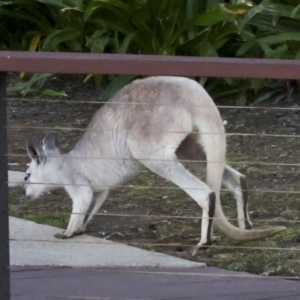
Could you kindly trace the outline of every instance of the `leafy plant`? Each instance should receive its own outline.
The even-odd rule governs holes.
[[[106,101],[117,91],[124,86],[132,81],[138,77],[135,75],[121,75],[114,78],[107,87],[101,96],[101,101],[105,102]]]
[[[203,56],[273,58],[300,59],[300,6],[297,0],[264,0],[260,1],[240,0],[208,0],[204,1],[192,0],[90,0],[44,0],[28,1],[22,0],[10,1],[0,0],[0,48],[27,51],[44,51],[108,53],[117,53]],[[257,85],[257,80],[221,79],[199,79],[210,92],[220,98],[228,96],[235,97],[240,105],[251,102],[260,97],[260,93],[271,88],[266,86],[267,80],[262,84]],[[101,86],[103,79],[103,74],[88,74],[84,81],[93,78],[97,86]],[[119,82],[129,82],[123,79],[127,77],[121,76],[118,84],[109,85],[107,94],[110,94],[123,85]],[[241,85],[245,88],[242,92]]]
[[[55,91],[51,89],[42,89],[42,88],[46,81],[46,79],[53,75],[50,73],[36,73],[26,82],[21,82],[17,84],[13,87],[8,87],[7,91],[9,92],[7,93],[20,93],[23,97],[29,94],[39,94],[42,96],[49,96],[54,97],[61,96],[65,97],[68,95],[63,91]]]
[[[277,104],[282,101],[284,101],[291,102],[293,99],[295,95],[299,95],[299,89],[300,87],[298,82],[296,81],[284,80],[286,81],[269,81],[265,86],[264,90],[260,94],[260,95],[257,99],[254,104],[263,102],[264,101],[271,101],[275,104]]]
[[[251,8],[245,15],[239,27],[241,35],[243,38],[243,44],[237,51],[236,55],[245,57],[287,58],[285,59],[292,59],[299,58],[300,54],[300,35],[298,29],[300,25],[300,6],[295,6],[278,3],[279,2],[285,3],[285,1],[275,1],[265,0],[258,5]]]

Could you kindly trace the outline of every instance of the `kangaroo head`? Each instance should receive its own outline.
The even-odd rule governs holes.
[[[24,187],[26,196],[35,199],[44,193],[49,191],[56,186],[52,184],[57,182],[59,170],[59,158],[61,155],[59,149],[59,144],[58,137],[56,133],[50,133],[45,136],[40,145],[29,143],[27,145],[27,151],[29,156],[31,160],[26,171],[26,175],[24,179],[25,183]]]

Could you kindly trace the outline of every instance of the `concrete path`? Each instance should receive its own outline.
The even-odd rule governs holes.
[[[146,267],[199,267],[206,265],[203,263],[198,263],[154,252],[144,250],[85,235],[78,236],[67,240],[61,240],[54,238],[54,234],[63,231],[61,229],[28,221],[21,219],[10,217],[10,257],[12,266],[58,266],[81,267],[95,267],[99,266],[106,267],[122,267],[126,266],[135,267],[141,266]],[[8,175],[10,188],[21,184],[24,180],[25,172],[9,171]]]
[[[9,187],[12,187],[19,186],[23,185],[24,181],[24,176],[25,178],[26,174],[27,173],[18,171],[13,171],[9,170],[8,173],[8,183]]]
[[[58,266],[81,267],[95,267],[99,266],[106,267],[170,267],[200,267],[206,265],[202,263],[198,263],[182,259],[159,253],[148,251],[125,245],[86,235],[77,236],[67,240],[61,240],[54,238],[54,234],[63,231],[61,229],[46,225],[43,225],[21,219],[10,217],[10,257],[12,266]]]

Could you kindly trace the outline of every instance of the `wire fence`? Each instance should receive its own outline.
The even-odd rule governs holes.
[[[6,170],[7,160],[13,159],[17,160],[27,158],[26,149],[24,144],[24,155],[13,151],[7,151],[6,133],[7,129],[12,134],[18,130],[24,132],[30,132],[34,130],[41,131],[63,131],[67,132],[74,131],[85,132],[87,129],[80,126],[71,125],[61,126],[44,125],[38,124],[14,125],[6,123],[7,118],[6,113],[7,101],[10,105],[9,110],[14,110],[17,115],[23,108],[12,106],[16,103],[22,103],[22,105],[30,105],[40,103],[56,104],[60,103],[64,103],[72,105],[79,104],[103,105],[106,102],[100,101],[80,101],[69,99],[39,99],[19,98],[13,97],[7,98],[4,92],[6,85],[5,80],[1,76],[0,95],[0,127],[1,131],[0,138],[0,157],[1,161],[0,172],[0,182],[1,186],[0,203],[0,242],[1,246],[0,251],[0,273],[1,285],[6,287],[5,289],[1,288],[0,298],[4,300],[8,299],[10,287],[9,283],[8,234],[8,221],[7,184],[12,183],[20,183],[8,180]],[[236,72],[237,65],[229,60],[220,76],[231,74],[241,77],[250,77],[251,74],[255,77],[283,78],[281,76],[288,78],[294,78],[299,76],[300,63],[287,65],[294,70],[292,73],[287,72],[285,65],[281,65],[281,62],[276,61],[277,69],[275,73],[275,65],[268,63],[264,66],[266,67],[261,75],[262,65],[250,65],[249,73],[242,75],[243,71]],[[42,63],[35,63],[33,67],[31,65],[35,58],[32,54],[23,57],[23,53],[19,58],[18,54],[9,54],[2,52],[0,55],[0,60],[3,64],[5,71],[14,71],[22,68],[18,64],[20,60],[27,59],[26,65],[24,65],[24,71],[38,71],[37,66],[45,71],[51,67],[49,63],[53,57],[51,55],[44,60],[38,60]],[[300,250],[294,242],[292,246],[288,246],[281,247],[274,243],[269,246],[244,245],[233,243],[231,245],[225,244],[216,244],[211,246],[213,252],[223,249],[230,251],[242,250],[249,251],[259,251],[263,252],[268,251],[283,253],[292,253],[296,255]],[[195,215],[181,215],[129,213],[96,213],[97,216],[119,218],[164,219],[171,220],[175,219],[182,220],[201,220],[202,217]],[[269,138],[298,139],[300,135],[295,132],[291,134],[282,133],[252,132],[237,132],[234,131],[225,133],[228,137],[235,136],[266,139]],[[259,160],[251,160],[229,161],[230,165],[236,165],[241,166],[250,165],[260,165],[266,167],[300,167],[300,162],[295,161],[287,162],[279,158],[274,162]],[[283,195],[293,195],[297,196],[300,192],[295,184],[284,189],[276,187],[266,188],[247,188],[247,190],[241,189],[241,193],[245,191],[251,193],[270,194],[277,199]],[[181,247],[186,249],[195,245],[187,242],[149,242],[135,241],[119,241],[120,244],[131,245],[144,248],[168,248]],[[253,111],[279,111],[296,112],[300,110],[300,107],[271,107],[251,106],[247,107],[235,106],[218,106],[219,109],[229,109]],[[180,188],[172,186],[153,183],[155,185],[134,184],[136,185],[118,185],[115,189],[173,191],[180,190]],[[137,63],[132,62],[134,66],[130,70],[131,74],[139,73],[148,75],[154,72],[161,73],[161,71],[155,71],[149,67],[152,63],[158,68],[161,61],[153,61],[151,57],[145,66],[144,61],[138,58]],[[173,60],[168,62],[175,65],[169,71],[176,75],[188,75],[189,69],[192,65],[193,72],[200,72],[196,67],[194,60],[184,60],[180,64],[176,64]],[[281,223],[287,224],[291,229],[293,225],[297,226],[300,221],[296,217],[292,218],[291,216],[284,218],[280,216],[276,218],[259,218],[254,221],[260,224]],[[195,276],[209,276],[207,277],[219,276],[244,277],[249,278],[254,277],[257,275],[234,274],[230,275],[221,273],[217,274],[201,274],[190,272],[177,272],[177,274]],[[60,69],[56,72],[70,71],[79,72],[83,72],[83,66],[76,70],[74,68],[74,59],[71,54],[71,59],[65,56],[67,69]],[[216,77],[222,65],[216,66],[216,62],[208,60],[204,62],[207,66],[205,72],[214,73]],[[69,157],[72,159],[122,160],[123,162],[131,158],[125,157]],[[59,243],[62,241],[46,239],[15,239],[10,241],[17,242],[36,242]],[[41,215],[45,214],[62,215],[66,216],[70,212],[48,210],[47,212],[44,211],[34,212]],[[121,72],[116,72],[115,61],[109,59],[109,63],[103,68],[111,68],[108,73],[123,73]],[[300,279],[300,274],[294,274],[294,276],[272,276],[272,278],[289,279]],[[174,275],[174,272],[154,272],[146,271],[143,273],[152,274],[157,274]],[[179,160],[184,162],[205,164],[205,160]],[[298,264],[298,256],[292,256],[288,259]],[[148,103],[128,103],[125,105],[143,105],[147,107]],[[204,261],[220,261],[218,259],[203,257]],[[239,67],[242,71],[242,66],[249,66],[249,64],[244,65],[242,61],[238,61]],[[228,216],[229,221],[236,221],[239,219],[233,216]],[[99,132],[113,132],[108,128],[102,128]],[[77,242],[71,239],[63,242],[65,243],[76,244]],[[88,59],[87,65],[92,68],[96,67],[92,65],[92,60]],[[165,131],[171,134],[184,133],[180,131]],[[189,64],[189,67],[180,68],[183,62]],[[129,272],[141,273],[141,271],[134,270]],[[221,191],[231,191],[227,187]],[[169,161],[168,160],[157,160],[158,163],[162,161]],[[94,299],[104,299],[103,297],[93,298]],[[37,184],[45,184],[45,182],[38,182]],[[295,203],[300,202],[295,197]],[[46,182],[49,184],[56,185],[58,184]],[[105,270],[99,270],[99,272],[105,272]],[[210,63],[213,68],[209,69]],[[90,243],[83,241],[79,243]],[[118,66],[119,69],[125,66]],[[109,185],[104,188],[111,188]],[[206,134],[216,134],[208,132]],[[198,232],[194,232],[196,237]],[[105,243],[100,245],[105,247]],[[116,102],[111,105],[117,105]],[[66,186],[66,184],[60,186]]]
[[[8,126],[8,129],[19,129],[26,130],[30,129],[45,130],[54,130],[75,131],[80,131],[84,132],[88,131],[93,132],[118,132],[110,129],[105,129],[93,130],[85,129],[78,127],[51,127],[29,126]],[[239,136],[260,137],[273,137],[294,138],[300,138],[300,135],[277,134],[253,133],[237,133],[234,132],[230,133],[226,133],[227,136]],[[183,131],[166,131],[167,134],[184,134],[189,132]],[[204,132],[200,134],[206,135],[204,134],[211,135],[220,135],[220,133],[210,132]],[[126,130],[122,131],[119,132],[142,132],[141,131],[135,130]],[[143,131],[145,133],[159,133],[159,131],[155,132],[156,131]],[[191,134],[199,134],[195,132]]]
[[[45,102],[49,104],[61,103],[74,104],[93,104],[101,106],[107,103],[106,101],[100,101],[102,100],[96,101],[85,100],[59,99],[49,99],[27,98],[23,98],[5,97],[4,99],[8,101],[15,102],[22,102],[43,103]],[[232,106],[220,105],[216,105],[217,108],[222,109],[254,110],[277,111],[299,111],[300,107],[296,106],[297,107],[285,107],[263,106],[252,106],[254,105],[246,106],[240,106],[236,105]],[[128,102],[125,106],[138,105],[150,105],[146,102]],[[111,102],[110,105],[114,106],[123,105],[124,107],[124,103],[115,102]],[[161,106],[167,106],[176,107],[176,105],[162,104],[158,105]],[[212,106],[198,105],[196,107],[206,108]],[[150,106],[159,106],[155,103]],[[10,108],[14,109],[15,107]]]
[[[33,129],[44,130],[68,130],[66,131],[75,130],[86,131],[86,128],[69,127],[62,127],[56,126],[52,127],[44,126],[16,126],[10,125],[6,127],[10,130],[14,130],[18,129],[27,130]],[[230,164],[242,164],[240,165],[250,164],[272,166],[300,166],[300,164],[296,163],[277,163],[257,161],[229,161]],[[46,102],[52,101],[56,102],[83,103],[103,104],[106,102],[84,101],[60,100],[42,100],[10,98],[7,98],[8,101],[16,101],[39,102]],[[265,137],[273,137],[294,138],[298,138],[299,135],[266,134],[258,133],[259,134],[249,133],[242,133],[232,132],[226,134],[231,135],[254,136]],[[238,109],[245,108],[243,109],[284,110],[296,110],[299,108],[293,108],[287,107],[283,108],[275,107],[247,107],[225,106],[218,106],[219,108]],[[125,186],[118,186],[118,188],[128,188],[151,189],[179,189],[181,188],[166,186],[143,186],[139,185],[133,186],[123,185]],[[265,193],[283,193],[298,194],[299,191],[274,190],[270,190],[264,189],[265,190],[255,189],[256,190],[247,189],[248,192]],[[81,156],[79,157],[71,157],[69,158],[76,159],[119,160],[130,160],[130,158],[122,157],[87,157]],[[21,157],[27,157],[27,154],[8,153],[7,156],[16,158]],[[201,163],[205,163],[205,160],[184,160],[184,162]],[[110,129],[103,129],[98,131],[101,132],[106,131],[111,132],[116,132]],[[150,159],[153,161],[170,161],[166,159],[160,159]],[[178,132],[166,131],[166,133],[183,133],[182,131]],[[128,105],[137,104],[141,104],[141,103],[135,103],[131,103]],[[224,191],[230,191],[227,189],[221,189]],[[213,133],[207,132],[207,134],[215,134]],[[43,182],[34,184],[44,184]],[[108,187],[101,187],[104,188],[110,188]],[[148,103],[142,103],[143,105]],[[54,157],[53,155],[48,157]],[[18,183],[16,182],[10,182],[13,183]]]
[[[185,220],[201,220],[202,216],[192,215],[185,216],[181,215],[171,215],[163,214],[163,215],[123,213],[96,213],[95,216],[121,218],[161,219],[174,220],[172,219]],[[293,247],[285,247],[285,248],[273,246],[246,246],[232,244],[234,245],[212,245],[211,248],[216,250],[269,251],[298,253],[300,249]],[[123,241],[119,240],[119,245],[130,245],[144,248],[163,249],[163,248],[170,249],[180,247],[185,251],[194,246],[193,244],[176,242],[171,242],[167,243],[161,242],[154,243],[154,242]],[[69,132],[74,130],[84,132],[89,130],[85,128],[68,126],[34,126],[27,124],[26,126],[8,125],[7,128],[11,133],[17,130],[21,130],[25,132],[30,132],[30,130],[57,131],[64,131]],[[282,167],[299,167],[300,163],[255,161],[248,160],[242,161],[229,161],[227,162],[231,165],[245,166],[246,165],[254,165]],[[144,190],[164,190],[167,192],[173,190],[182,190],[179,187],[167,185],[150,185],[131,184],[125,185],[114,186],[113,189],[126,189],[133,190],[137,189]],[[227,132],[227,136],[236,136],[269,138],[298,138],[300,135],[290,134],[276,134],[232,132]],[[256,189],[247,188],[247,190],[241,189],[241,192],[247,191],[249,193],[269,194],[274,195],[279,194],[296,195],[300,193],[300,190],[283,190],[263,188],[254,188]],[[64,102],[72,104],[90,103],[91,104],[103,104],[106,102],[86,101],[58,100],[44,100],[7,98],[6,101],[23,101],[29,104],[34,102],[41,103],[53,101],[53,103]],[[254,110],[263,111],[275,110],[286,111],[296,111],[300,108],[282,107],[253,107],[219,106],[219,108],[228,109],[248,109],[249,113]],[[297,218],[291,219],[278,217],[273,219],[266,219],[262,218],[254,220],[257,224],[274,224],[278,223],[283,224],[297,224],[300,222]],[[102,157],[80,156],[69,156],[70,159],[74,160],[78,159],[83,160],[102,160],[121,161],[132,160],[132,158],[126,157],[100,156]],[[34,239],[14,239],[13,242],[31,242],[42,243],[46,242],[53,243],[60,243],[60,240]],[[68,216],[70,212],[54,211],[41,212],[36,212],[37,215],[52,214],[58,216]],[[75,186],[85,186],[85,184],[60,184],[45,182],[36,182],[31,184],[44,184],[62,187],[70,185]],[[29,158],[26,153],[22,154],[9,152],[6,157],[13,159],[24,158]],[[205,164],[206,160],[201,159],[191,160],[179,160],[180,162]],[[206,257],[202,257],[204,262],[217,262],[221,260]],[[274,276],[271,278],[290,278],[297,279],[298,276]],[[160,162],[167,162],[171,159],[147,159],[143,159]],[[98,129],[99,132],[112,132],[116,133],[116,130],[108,129]],[[228,216],[228,220],[232,221],[243,220],[233,216]],[[70,240],[63,242],[71,244],[82,243]],[[103,188],[108,189],[113,188],[110,186],[100,186],[99,189]],[[165,132],[171,134],[184,132],[174,132],[166,130]],[[60,156],[49,155],[49,157],[60,159]],[[297,263],[300,259],[295,258],[290,258]],[[221,191],[231,191],[227,188],[222,188]],[[14,181],[10,181],[7,183],[21,183]],[[113,234],[109,235],[103,239],[110,238]],[[16,109],[10,106],[10,110]],[[85,243],[96,243],[94,242],[82,242]],[[131,102],[129,105],[136,104]],[[213,134],[208,131],[207,134]],[[212,163],[220,163],[216,161]],[[107,245],[103,242],[103,246]],[[219,276],[219,273],[214,276]],[[186,189],[192,189],[187,187]]]

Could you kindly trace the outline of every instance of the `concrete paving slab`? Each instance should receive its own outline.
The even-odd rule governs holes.
[[[10,260],[11,266],[58,266],[81,267],[95,267],[99,266],[106,267],[177,267],[201,267],[206,265],[203,263],[198,263],[182,259],[159,253],[148,251],[125,245],[86,235],[77,236],[67,240],[60,240],[55,238],[54,234],[63,230],[61,229],[46,225],[37,224],[37,223],[17,218],[9,217],[10,229]]]
[[[24,183],[24,178],[26,174],[25,172],[15,171],[8,170],[8,186],[11,187],[22,186]]]

